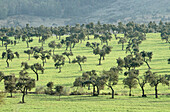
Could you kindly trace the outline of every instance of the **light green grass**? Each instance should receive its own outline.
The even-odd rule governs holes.
[[[152,111],[153,109],[157,111],[162,111],[163,108],[166,111],[168,111],[168,107],[166,107],[170,101],[170,96],[162,96],[158,99],[154,99],[154,95],[152,95],[147,98],[138,98],[138,96],[141,96],[141,90],[138,86],[138,88],[132,90],[133,97],[131,98],[127,96],[116,96],[116,99],[113,100],[107,99],[111,96],[90,97],[82,96],[66,96],[62,97],[62,101],[56,101],[57,96],[38,95],[30,95],[26,96],[26,104],[17,104],[20,100],[22,94],[16,94],[16,98],[11,99],[6,97],[5,103],[2,107],[2,111],[17,111],[29,111],[27,112],[34,111],[56,111],[60,112],[67,111],[72,111],[76,112],[85,111],[129,111],[145,111]],[[78,64],[69,64],[67,57],[65,65],[62,68],[62,72],[60,73],[55,69],[54,64],[52,58],[45,63],[45,73],[38,76],[40,80],[36,82],[36,87],[45,86],[48,82],[52,81],[56,85],[61,85],[69,87],[73,85],[75,78],[81,76],[83,72],[87,71],[96,70],[100,74],[104,70],[109,70],[112,66],[117,66],[116,59],[120,57],[124,58],[127,54],[121,50],[121,45],[117,44],[118,40],[113,39],[109,41],[109,45],[113,47],[112,52],[104,58],[107,60],[102,60],[102,65],[100,66],[97,65],[99,56],[92,53],[92,49],[85,46],[87,41],[92,42],[97,42],[101,43],[99,39],[93,39],[92,35],[90,40],[83,41],[83,43],[78,43],[74,49],[72,49],[74,56],[71,57],[73,60],[77,55],[86,56],[88,61],[83,64],[82,63],[83,71],[80,71]],[[170,67],[168,64],[167,60],[169,57],[169,45],[166,43],[161,41],[160,34],[156,33],[147,34],[147,40],[143,41],[140,47],[140,51],[144,50],[148,52],[153,52],[153,57],[151,62],[149,62],[152,71],[162,75],[166,74],[170,74]],[[18,78],[19,74],[19,71],[23,69],[19,66],[21,66],[21,62],[25,61],[31,64],[38,62],[42,63],[40,59],[36,60],[32,56],[29,62],[28,57],[23,51],[28,49],[25,42],[21,42],[15,46],[11,45],[8,48],[12,49],[13,52],[18,51],[20,55],[20,59],[14,58],[10,64],[10,68],[6,68],[5,59],[0,59],[0,71],[2,71],[6,74],[15,73]],[[128,89],[123,87],[122,81],[125,77],[122,72],[119,77],[119,83],[114,87],[116,93],[120,95],[123,94],[128,94]],[[166,94],[170,93],[169,87],[160,85],[158,87],[158,94]],[[147,94],[154,94],[154,88],[151,88],[148,83],[145,88],[146,95]],[[60,42],[53,37],[49,38],[44,46],[44,50],[49,50],[48,43],[53,40]],[[141,76],[147,69],[147,65],[144,64],[139,68]],[[38,42],[38,38],[34,38],[33,43],[30,43],[30,46],[42,46]],[[65,45],[60,49],[56,49],[54,53],[62,54],[65,50]],[[35,74],[29,69],[29,74],[32,78],[36,78]],[[0,82],[0,90],[4,90],[3,82]],[[0,54],[5,51],[5,47],[0,47]],[[100,92],[111,92],[110,89],[106,88]],[[70,91],[73,91],[72,87]],[[35,92],[35,89],[31,90]],[[156,106],[158,102],[159,106]],[[90,91],[84,90],[90,92]]]
[[[34,95],[30,94],[26,96],[26,103],[22,104],[20,104],[16,103],[16,100],[20,100],[20,96],[19,94],[15,94],[16,98],[6,98],[6,102],[5,104],[1,106],[1,111],[8,112],[154,112],[169,112],[170,108],[169,106],[170,104],[170,97],[168,96],[161,96],[160,98],[156,99],[151,96],[149,96],[146,98],[136,97],[122,96],[118,96],[117,95],[115,99],[108,99],[111,97],[107,96],[101,96],[97,97],[87,96],[63,96],[61,97],[61,101],[58,101],[58,97],[56,96],[42,95]]]

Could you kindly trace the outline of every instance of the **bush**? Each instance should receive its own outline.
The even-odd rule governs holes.
[[[63,95],[67,96],[70,95],[70,87],[64,87],[63,90]]]
[[[44,94],[45,93],[44,86],[41,86],[37,87],[35,91],[37,95],[38,94]]]
[[[2,92],[0,92],[0,103],[1,105],[4,101],[4,99],[3,99],[5,96],[6,95]]]

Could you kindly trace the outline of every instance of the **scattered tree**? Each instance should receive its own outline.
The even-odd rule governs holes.
[[[76,56],[75,60],[74,58],[72,62],[73,63],[78,63],[78,64],[80,67],[80,71],[82,71],[82,68],[81,63],[82,63],[86,62],[87,58],[84,56],[80,57],[82,56]]]

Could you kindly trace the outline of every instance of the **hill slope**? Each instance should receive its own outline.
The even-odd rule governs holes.
[[[42,1],[36,0],[0,0],[0,19],[4,19],[0,21],[1,26],[6,25],[11,26],[16,24],[23,25],[21,15],[25,17],[24,20],[31,24],[35,26],[38,25],[43,24],[47,26],[49,25],[49,26],[55,23],[56,24],[60,25],[71,24],[80,23],[95,22],[100,21],[104,23],[116,23],[119,21],[125,22],[129,21],[133,21],[143,23],[150,21],[159,21],[161,20],[165,22],[170,20],[170,10],[169,5],[170,7],[170,1],[168,0],[142,0],[144,1],[138,0],[109,0],[105,1],[101,0],[50,0],[40,0]],[[42,21],[36,21],[38,19],[42,19]],[[62,22],[57,19],[63,20]],[[32,19],[29,19],[31,15]],[[35,21],[39,23],[35,24],[34,23],[36,22]],[[53,21],[49,23],[48,21]]]

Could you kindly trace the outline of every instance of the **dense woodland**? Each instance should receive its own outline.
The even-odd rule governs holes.
[[[7,74],[0,71],[0,81],[4,81],[5,90],[11,94],[15,91],[22,93],[22,98],[21,103],[25,102],[24,98],[28,91],[36,87],[36,81],[42,80],[39,77],[39,70],[43,75],[45,68],[46,64],[50,58],[54,61],[54,67],[62,74],[62,69],[66,64],[78,64],[81,69],[77,69],[81,71],[83,70],[83,64],[88,60],[88,56],[84,56],[78,55],[72,61],[70,58],[74,54],[73,50],[76,46],[76,44],[86,41],[86,47],[90,48],[98,61],[98,66],[102,66],[102,62],[108,59],[104,58],[111,52],[113,48],[109,45],[109,41],[114,38],[114,39],[118,40],[118,44],[121,44],[121,50],[126,52],[124,58],[117,57],[117,65],[111,68],[107,71],[103,70],[102,74],[99,74],[94,70],[87,71],[82,74],[82,76],[76,78],[72,85],[75,87],[86,87],[93,90],[92,96],[96,96],[100,95],[100,90],[104,89],[104,87],[108,87],[112,92],[112,97],[113,99],[115,94],[114,86],[116,86],[119,80],[119,74],[122,73],[127,77],[122,81],[125,87],[129,88],[129,96],[132,96],[131,90],[139,85],[141,89],[142,97],[148,97],[145,93],[145,84],[149,83],[151,87],[155,87],[155,97],[158,98],[158,86],[160,83],[169,86],[170,75],[160,75],[152,71],[152,67],[148,64],[152,59],[153,54],[152,51],[140,51],[140,44],[147,39],[146,36],[147,33],[161,33],[161,39],[167,43],[169,43],[170,31],[170,22],[163,23],[161,20],[157,25],[154,21],[147,24],[138,24],[133,22],[129,22],[126,24],[119,22],[117,26],[112,24],[102,24],[99,22],[96,24],[92,23],[84,24],[77,24],[73,26],[47,27],[43,26],[35,27],[30,27],[28,23],[24,28],[16,27],[6,28],[4,27],[0,29],[0,41],[2,42],[1,47],[4,47],[5,50],[0,52],[3,60],[6,62],[6,66],[8,69],[15,58],[20,58],[20,54],[12,49],[8,49],[8,45],[18,45],[22,42],[26,42],[25,46],[29,50],[23,51],[28,57],[28,61],[30,58],[39,59],[43,62],[41,63],[35,63],[32,65],[30,65],[26,62],[22,62],[21,65],[22,69],[19,73],[19,77],[16,77],[15,74]],[[60,94],[62,96],[63,86],[59,85],[55,86],[53,82],[49,82],[50,83],[44,85],[48,86],[44,93],[52,95],[57,94],[60,100]],[[146,65],[149,69],[146,69],[145,75],[139,77],[139,72],[138,68],[142,65]],[[34,41],[33,37],[39,38],[37,43],[41,43],[41,47],[33,47],[29,44]],[[100,43],[95,42],[93,43],[88,42],[90,34],[96,39],[100,39]],[[61,54],[56,54],[54,49],[60,49],[61,47],[65,47],[65,51]],[[56,40],[60,40],[59,44],[52,40],[50,43],[46,43],[47,39],[51,38],[55,35]],[[36,77],[35,79],[29,76],[28,70],[31,70],[35,73]],[[49,50],[45,50],[43,46],[46,44],[48,44]],[[76,92],[70,93],[75,95],[80,94]],[[119,34],[123,34],[123,37],[116,36]],[[69,59],[69,63],[65,62],[66,58]],[[167,63],[170,62],[170,59],[167,59]],[[14,40],[13,40],[9,37],[14,37]],[[64,35],[67,38],[63,38]]]

